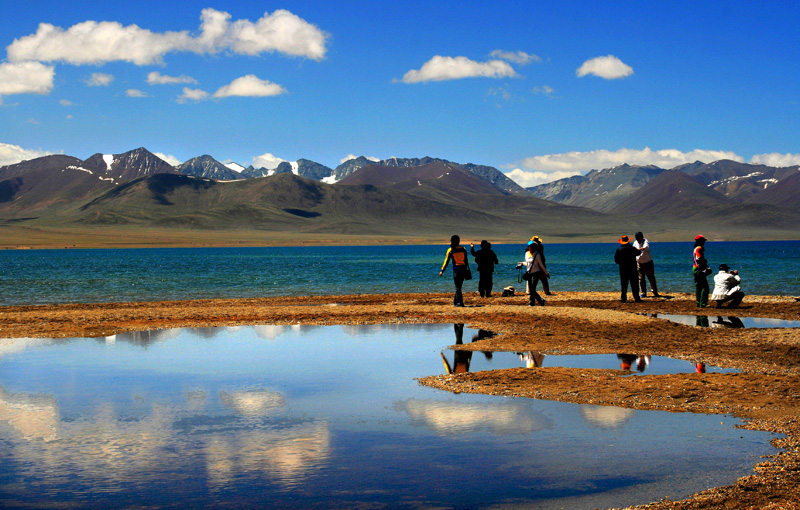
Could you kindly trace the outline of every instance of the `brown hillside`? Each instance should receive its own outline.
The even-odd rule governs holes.
[[[800,171],[797,171],[773,185],[767,187],[760,193],[749,198],[746,202],[769,204],[788,208],[796,211],[800,211]]]

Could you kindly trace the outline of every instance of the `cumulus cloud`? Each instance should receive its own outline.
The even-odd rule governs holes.
[[[761,164],[776,167],[786,167],[800,165],[800,154],[793,154],[789,153],[785,154],[775,153],[767,153],[765,154],[754,155],[750,162],[757,164]]]
[[[633,69],[611,54],[603,57],[598,57],[586,61],[576,71],[577,77],[582,77],[591,74],[606,79],[617,79],[626,77],[633,74]]]
[[[177,158],[171,155],[166,154],[158,152],[155,152],[154,155],[155,155],[164,161],[173,166],[177,166],[181,164],[182,162]]]
[[[539,56],[521,51],[512,52],[501,50],[493,50],[490,55],[492,58],[504,60],[521,65],[525,65],[534,62],[541,62],[542,60]]]
[[[114,79],[113,75],[102,73],[94,73],[86,80],[86,84],[90,86],[109,86]]]
[[[530,157],[510,165],[515,168],[506,174],[520,185],[527,187],[585,173],[593,169],[606,169],[624,164],[639,165],[652,165],[669,169],[684,164],[699,161],[706,163],[723,159],[744,162],[742,157],[730,151],[717,151],[696,149],[685,153],[676,149],[656,150],[646,148],[641,150],[633,149],[620,149],[616,151],[601,150],[585,152],[573,152]]]
[[[182,104],[187,102],[192,101],[196,102],[203,101],[209,98],[209,93],[201,89],[193,89],[186,87],[184,87],[181,95],[177,97],[177,102]]]
[[[531,187],[573,176],[579,173],[568,171],[553,171],[549,172],[541,171],[533,171],[523,170],[518,167],[504,174],[508,177],[524,188]]]
[[[184,84],[189,83],[196,84],[197,80],[189,76],[184,75],[178,76],[171,76],[163,75],[159,72],[153,71],[147,75],[147,83],[152,85],[161,84]]]
[[[277,168],[279,164],[286,161],[270,153],[266,153],[261,155],[254,158],[251,164],[256,168],[265,168],[271,170]]]
[[[260,79],[254,75],[247,75],[236,79],[229,84],[218,89],[213,95],[214,98],[221,98],[234,96],[243,97],[263,97],[279,95],[287,92],[282,86],[268,81]]]
[[[437,56],[427,62],[418,70],[409,70],[403,77],[401,81],[405,83],[415,83],[431,81],[439,81],[478,77],[500,78],[507,77],[517,77],[518,75],[508,63],[501,60],[491,60],[487,62],[477,62],[462,56],[456,57]]]
[[[73,103],[70,101],[66,99],[62,99],[58,101],[61,106],[69,107],[67,106],[72,106]]]
[[[288,55],[304,57],[319,61],[325,57],[327,34],[314,25],[286,10],[276,10],[271,16],[267,13],[254,23],[247,20],[230,21],[230,14],[209,8],[202,11],[201,35],[196,41],[211,54],[224,48],[238,54],[255,55],[265,52],[277,51]]]
[[[127,97],[138,98],[142,98],[147,97],[146,93],[140,90],[136,89],[130,89],[126,90],[126,92]]]
[[[54,73],[54,67],[45,65],[38,62],[23,62],[19,63],[0,63],[0,104],[2,104],[2,96],[6,95],[31,93],[36,94],[49,94],[53,87],[55,71]]]
[[[46,151],[25,149],[19,146],[4,143],[0,143],[0,166],[5,166],[49,155],[54,153]]]
[[[275,52],[317,60],[324,59],[328,35],[315,26],[286,10],[277,10],[271,14],[267,13],[255,22],[244,20],[232,21],[229,13],[207,8],[201,12],[200,36],[192,37],[188,30],[158,33],[133,25],[124,26],[120,23],[111,21],[84,21],[66,29],[47,23],[40,23],[36,33],[16,39],[7,48],[8,60],[12,62],[30,61],[53,62],[67,62],[75,65],[125,61],[138,65],[161,64],[164,55],[173,52],[193,52],[199,54],[211,54],[227,51],[238,54],[255,55],[267,52]]]

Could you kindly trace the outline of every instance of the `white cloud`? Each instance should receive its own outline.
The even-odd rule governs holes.
[[[785,154],[775,153],[766,153],[752,156],[751,162],[755,164],[761,164],[776,167],[786,167],[800,165],[800,154],[793,154],[789,153]]]
[[[524,65],[534,62],[541,62],[542,60],[539,56],[521,51],[512,52],[500,50],[495,50],[490,53],[490,57],[505,60],[519,64]]]
[[[0,166],[4,166],[14,164],[21,162],[52,154],[54,153],[46,151],[25,149],[19,146],[10,144],[0,143]]]
[[[537,86],[532,89],[532,93],[537,94],[550,95],[554,93],[555,92],[553,88],[545,85],[541,86]]]
[[[340,164],[353,159],[358,159],[356,158],[360,157],[353,154],[349,154],[340,160]],[[364,156],[366,159],[371,161],[376,162],[380,161],[380,158],[368,156]]]
[[[173,52],[215,53],[229,51],[239,54],[254,55],[266,52],[276,52],[318,60],[324,59],[328,35],[315,26],[286,10],[277,10],[272,14],[267,13],[254,23],[247,20],[230,21],[231,15],[208,7],[201,12],[200,36],[192,37],[188,31],[156,33],[135,25],[124,26],[120,23],[111,21],[85,21],[66,29],[47,23],[40,23],[36,33],[16,39],[7,47],[8,61],[18,62],[31,60],[49,62],[61,61],[77,65],[86,64],[98,64],[115,61],[127,61],[139,66],[161,63],[164,55]]]
[[[542,184],[577,175],[578,173],[570,171],[554,171],[550,172],[536,171],[528,171],[517,168],[504,174],[521,186],[526,188]]]
[[[256,157],[252,159],[251,165],[256,168],[265,168],[271,170],[277,168],[279,164],[286,161],[270,153],[266,153]]]
[[[437,55],[427,62],[418,70],[409,70],[402,78],[403,83],[417,83],[421,82],[450,80],[477,77],[486,77],[493,78],[514,77],[518,76],[512,67],[506,62],[499,60],[491,60],[487,62],[477,62],[462,56],[456,57],[446,57]]]
[[[196,41],[210,53],[226,49],[238,54],[253,55],[275,51],[294,56],[300,56],[319,61],[325,57],[327,34],[314,25],[286,10],[276,10],[271,16],[267,13],[254,23],[247,20],[238,20],[230,24],[230,14],[209,8],[202,11],[201,36]]]
[[[653,165],[668,169],[684,164],[699,161],[706,163],[723,159],[744,162],[743,158],[732,152],[695,149],[686,153],[675,149],[659,150],[655,151],[648,148],[642,150],[632,149],[620,149],[616,151],[600,150],[585,152],[574,152],[528,157],[509,166],[517,168],[506,174],[522,186],[530,186],[585,173],[593,169],[606,169],[624,164],[639,165]]]
[[[102,73],[94,73],[86,80],[86,84],[90,86],[109,86],[114,79],[113,75]]]
[[[282,86],[268,81],[260,79],[254,75],[247,75],[236,79],[229,84],[218,89],[213,95],[214,98],[221,98],[234,96],[245,97],[262,97],[279,95],[287,92]]]
[[[178,84],[189,83],[196,84],[197,80],[189,76],[183,75],[174,77],[160,74],[159,72],[154,71],[149,73],[147,77],[147,83],[152,85],[157,84]]]
[[[54,76],[55,74],[54,67],[45,65],[38,62],[22,62],[20,63],[0,63],[0,104],[2,104],[2,96],[5,95],[34,93],[35,94],[49,94],[53,88]]]
[[[182,162],[177,158],[173,156],[158,152],[155,152],[154,155],[155,155],[166,162],[173,166],[177,166],[181,164]]]
[[[65,99],[61,99],[59,102],[60,105],[65,107],[72,106],[73,103],[70,101]]]
[[[126,92],[127,97],[137,98],[141,98],[148,97],[146,93],[140,90],[136,89],[130,89],[126,90]]]
[[[197,102],[206,100],[210,97],[209,93],[201,89],[193,89],[186,87],[184,87],[181,95],[177,97],[177,102],[182,104],[188,101],[195,101]]]
[[[626,77],[633,74],[633,69],[611,54],[607,56],[599,57],[588,60],[582,64],[580,68],[576,70],[576,76],[581,77],[592,74],[605,79],[617,79]]]

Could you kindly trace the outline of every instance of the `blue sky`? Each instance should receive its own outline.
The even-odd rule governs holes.
[[[54,2],[0,2],[0,165],[49,153],[64,153],[84,159],[95,153],[119,153],[143,146],[175,163],[207,153],[222,161],[269,166],[280,160],[310,159],[334,168],[350,154],[377,158],[429,156],[495,166],[525,186],[623,163],[671,166],[694,160],[730,159],[781,166],[800,164],[800,45],[797,40],[800,1],[773,2],[525,1],[407,1],[403,2],[294,0],[279,2]]]

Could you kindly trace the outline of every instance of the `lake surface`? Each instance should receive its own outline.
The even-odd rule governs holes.
[[[416,292],[449,292],[452,286],[450,272],[440,279],[438,275],[447,246],[219,248],[57,250],[0,250],[0,305],[41,304],[80,302],[147,301],[213,298],[244,298],[268,296]],[[740,271],[745,294],[776,295],[800,295],[800,241],[770,242],[708,242],[707,256],[713,268],[723,262]],[[545,244],[545,251],[553,291],[616,291],[619,287],[618,270],[613,258],[617,242],[599,244]],[[660,293],[695,292],[691,271],[692,243],[653,243],[652,249]],[[495,271],[495,293],[508,285],[520,286],[514,265],[522,259],[523,245],[493,245],[501,263]],[[477,292],[477,279],[466,283],[465,289]]]
[[[595,508],[643,503],[667,496],[677,498],[748,475],[761,455],[776,453],[768,442],[773,435],[734,428],[738,421],[729,417],[659,412],[443,392],[417,385],[415,377],[445,373],[441,356],[461,327],[452,325],[379,325],[354,327],[276,326],[163,330],[92,339],[0,339],[0,507],[161,508],[336,508],[348,507],[437,508]],[[465,328],[461,334],[468,340],[481,333]]]

